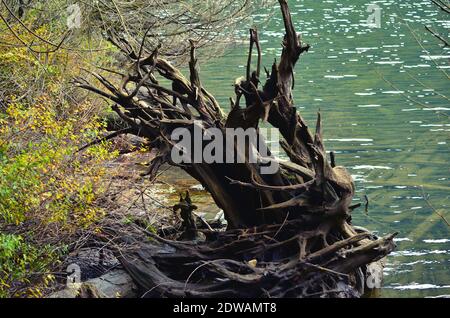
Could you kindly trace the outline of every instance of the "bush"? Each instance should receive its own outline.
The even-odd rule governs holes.
[[[0,234],[0,298],[12,296],[25,296],[38,297],[42,296],[42,292],[38,285],[46,286],[54,280],[54,275],[45,272],[49,266],[55,261],[56,256],[49,245],[37,247],[31,245],[24,242],[23,237],[9,234]]]
[[[39,240],[34,233],[44,234],[49,225],[58,228],[59,233],[68,237],[81,227],[87,228],[103,216],[105,211],[97,201],[107,189],[103,180],[106,171],[104,161],[112,158],[117,154],[108,150],[107,144],[98,144],[81,153],[77,153],[78,147],[102,134],[103,126],[98,118],[83,119],[79,116],[93,107],[88,102],[78,105],[75,111],[58,116],[51,101],[44,95],[39,98],[35,104],[26,106],[16,102],[9,104],[5,114],[0,115],[0,227],[11,229],[26,229],[29,238],[26,242],[21,236],[2,235],[0,241],[0,296],[18,296],[9,290],[15,285],[30,284],[20,296],[40,296],[40,289],[32,283],[41,284],[47,281],[45,274],[39,275],[40,279],[29,279],[36,276],[35,272],[44,272],[47,266],[54,266],[58,255],[48,252],[51,247],[55,249],[63,242],[61,237],[54,238],[53,246],[44,243],[44,248],[35,249],[29,241]]]
[[[105,144],[99,144],[80,154],[76,152],[79,147],[95,138],[101,133],[102,125],[99,120],[90,118],[83,121],[79,115],[88,111],[93,106],[88,103],[80,104],[72,114],[68,113],[63,116],[58,116],[51,101],[44,95],[39,98],[35,104],[27,106],[14,102],[8,105],[6,112],[0,120],[0,217],[6,222],[18,225],[28,219],[37,220],[41,223],[57,222],[63,225],[78,226],[86,226],[96,220],[101,210],[95,205],[95,199],[103,192],[101,180],[105,173],[104,161],[113,157],[114,153],[109,152]]]
[[[26,43],[33,43],[33,50],[42,52],[50,48],[18,23],[12,25],[14,34],[0,21],[0,28],[5,31],[0,34],[0,234],[0,275],[0,297],[39,297],[50,276],[44,273],[51,272],[61,255],[55,252],[71,240],[78,229],[89,229],[106,214],[99,201],[107,189],[105,161],[115,157],[117,153],[110,151],[107,143],[101,143],[82,152],[76,152],[80,147],[104,134],[104,124],[102,120],[107,104],[99,99],[91,99],[73,88],[69,81],[79,74],[82,67],[90,69],[94,65],[108,66],[112,61],[104,52],[87,52],[61,49],[54,52],[34,53],[21,43],[19,38]],[[50,40],[53,34],[62,34],[60,27],[65,27],[63,22],[36,23],[31,10],[29,15],[23,17],[23,21],[36,35]],[[79,48],[83,49],[83,42],[81,37]]]

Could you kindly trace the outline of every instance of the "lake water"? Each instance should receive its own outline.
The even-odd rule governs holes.
[[[322,111],[327,150],[336,151],[338,164],[347,166],[357,183],[355,202],[363,200],[364,195],[369,196],[370,206],[368,216],[362,209],[354,211],[353,222],[382,234],[398,231],[397,249],[387,260],[383,297],[420,297],[450,294],[450,229],[435,211],[449,218],[450,192],[450,102],[446,95],[450,95],[449,64],[450,50],[441,48],[436,39],[425,31],[423,25],[430,25],[447,35],[450,24],[448,17],[433,6],[430,1],[375,1],[381,10],[381,28],[373,28],[367,25],[369,1],[358,0],[320,1],[307,0],[303,1],[289,1],[295,24],[304,41],[312,45],[312,50],[303,56],[296,68],[295,102],[300,112],[309,123],[313,125],[318,110]],[[233,96],[232,84],[235,78],[244,75],[248,45],[228,49],[225,56],[201,66],[204,85],[216,96],[223,107],[229,107],[228,97]],[[270,66],[274,58],[279,56],[283,25],[278,6],[263,9],[253,17],[253,23],[259,26],[264,65]],[[242,27],[242,39],[246,40],[249,24]],[[260,25],[269,15],[273,15],[265,26]]]

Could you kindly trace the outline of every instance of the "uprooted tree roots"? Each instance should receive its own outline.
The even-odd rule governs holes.
[[[292,91],[294,84],[294,67],[301,54],[309,49],[296,33],[286,1],[279,0],[286,32],[280,61],[273,64],[271,71],[266,70],[267,80],[260,88],[261,50],[257,30],[250,30],[250,46],[246,76],[235,82],[236,99],[231,101],[231,112],[225,116],[216,100],[201,84],[197,64],[195,43],[191,43],[190,78],[185,78],[180,71],[158,55],[158,49],[150,53],[141,48],[136,52],[126,40],[116,35],[111,35],[109,39],[133,61],[129,74],[123,74],[121,84],[118,88],[101,74],[92,74],[108,91],[99,90],[83,79],[77,79],[77,85],[112,100],[115,104],[113,108],[127,126],[112,135],[130,133],[147,138],[158,153],[150,165],[148,175],[153,179],[163,163],[178,165],[172,161],[171,152],[175,144],[171,139],[172,131],[181,127],[193,131],[200,121],[200,129],[215,128],[225,135],[225,128],[257,128],[261,119],[278,129],[283,138],[281,145],[289,158],[290,162],[279,162],[280,168],[275,174],[262,174],[259,168],[276,159],[272,156],[260,157],[257,164],[250,161],[248,151],[233,145],[238,156],[246,159],[241,163],[185,163],[179,166],[204,186],[224,213],[229,225],[226,232],[203,231],[207,238],[206,243],[173,241],[147,233],[153,239],[137,243],[137,247],[121,253],[120,258],[125,268],[149,297],[213,297],[217,296],[254,297],[303,297],[314,296],[345,297],[362,295],[365,287],[366,266],[388,255],[394,248],[393,235],[378,239],[368,232],[356,230],[350,223],[350,213],[359,205],[350,205],[355,192],[353,180],[344,167],[336,166],[333,157],[330,164],[324,147],[319,113],[315,133],[311,134],[305,122],[294,106]],[[251,72],[254,46],[258,55],[256,71]],[[262,153],[268,149],[265,143],[259,142],[253,145]],[[158,77],[171,81],[172,88],[164,87]],[[246,107],[240,105],[243,98]],[[209,144],[203,141],[203,148]]]

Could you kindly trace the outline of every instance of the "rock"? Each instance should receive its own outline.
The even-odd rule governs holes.
[[[119,136],[115,138],[114,143],[115,148],[122,154],[127,154],[139,149],[148,145],[148,141],[144,138],[139,137],[131,134],[125,134]]]
[[[135,297],[137,288],[132,279],[125,271],[121,270],[116,270],[108,273],[98,278],[93,279],[86,282],[82,284],[81,291],[81,296],[83,299],[84,292],[89,291],[87,290],[93,291],[93,295],[95,295],[95,298],[130,298]]]
[[[112,252],[106,248],[82,248],[70,254],[68,258],[65,261],[68,268],[73,265],[79,268],[80,281],[85,281],[99,277],[105,274],[115,267],[119,265],[119,262]]]
[[[194,185],[190,187],[190,190],[197,191],[205,191],[205,187],[204,189],[203,185],[199,184],[195,185]]]
[[[77,284],[73,284],[65,289],[52,294],[47,298],[132,298],[137,296],[137,288],[132,279],[124,270],[113,270],[100,277],[92,279],[82,283]]]
[[[224,226],[228,225],[227,224],[227,222],[225,218],[224,211],[222,210],[220,211],[216,214],[216,215],[213,220],[215,222],[217,222]]]

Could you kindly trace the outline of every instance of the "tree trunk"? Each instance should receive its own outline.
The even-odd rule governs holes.
[[[235,139],[231,143],[238,156],[245,159],[240,163],[215,163],[197,162],[191,153],[192,162],[179,165],[208,190],[218,206],[224,210],[228,225],[228,232],[215,234],[213,240],[199,245],[168,241],[152,235],[155,241],[170,247],[170,252],[156,248],[154,243],[141,246],[132,261],[122,257],[124,265],[141,287],[152,290],[152,295],[180,296],[304,296],[320,294],[326,286],[336,289],[342,279],[352,286],[357,286],[366,265],[385,256],[394,248],[393,235],[377,240],[369,233],[357,233],[349,223],[351,211],[358,206],[350,206],[355,189],[352,178],[345,168],[329,162],[323,142],[321,117],[319,113],[314,136],[294,105],[292,90],[294,83],[294,68],[302,53],[307,52],[309,48],[295,31],[286,0],[279,0],[286,32],[283,41],[283,49],[279,63],[274,63],[263,86],[259,88],[261,65],[261,51],[257,30],[250,30],[250,46],[246,76],[235,82],[236,99],[232,100],[230,113],[226,117],[214,97],[203,87],[198,73],[195,43],[191,42],[190,79],[185,78],[179,71],[158,55],[158,49],[148,54],[141,47],[137,53],[124,39],[111,38],[114,44],[127,54],[133,63],[129,73],[123,76],[121,84],[118,88],[100,74],[93,74],[108,90],[101,90],[78,78],[77,85],[115,101],[113,108],[128,125],[127,132],[148,138],[159,153],[150,165],[149,176],[153,179],[162,163],[176,164],[170,155],[176,144],[170,138],[175,129],[182,127],[194,134],[196,129],[216,128],[224,137],[224,149],[227,137],[226,128],[258,128],[261,120],[277,128],[283,138],[281,144],[291,162],[281,163],[280,169],[274,174],[261,174],[261,168],[268,162],[277,160],[270,155],[255,162],[251,161],[247,147],[239,147]],[[262,154],[269,147],[264,143],[248,141]],[[252,72],[252,51],[255,46],[258,54],[256,70]],[[173,83],[169,89],[159,83],[159,76]],[[202,141],[202,151],[211,143]],[[246,105],[240,105],[243,96]]]

